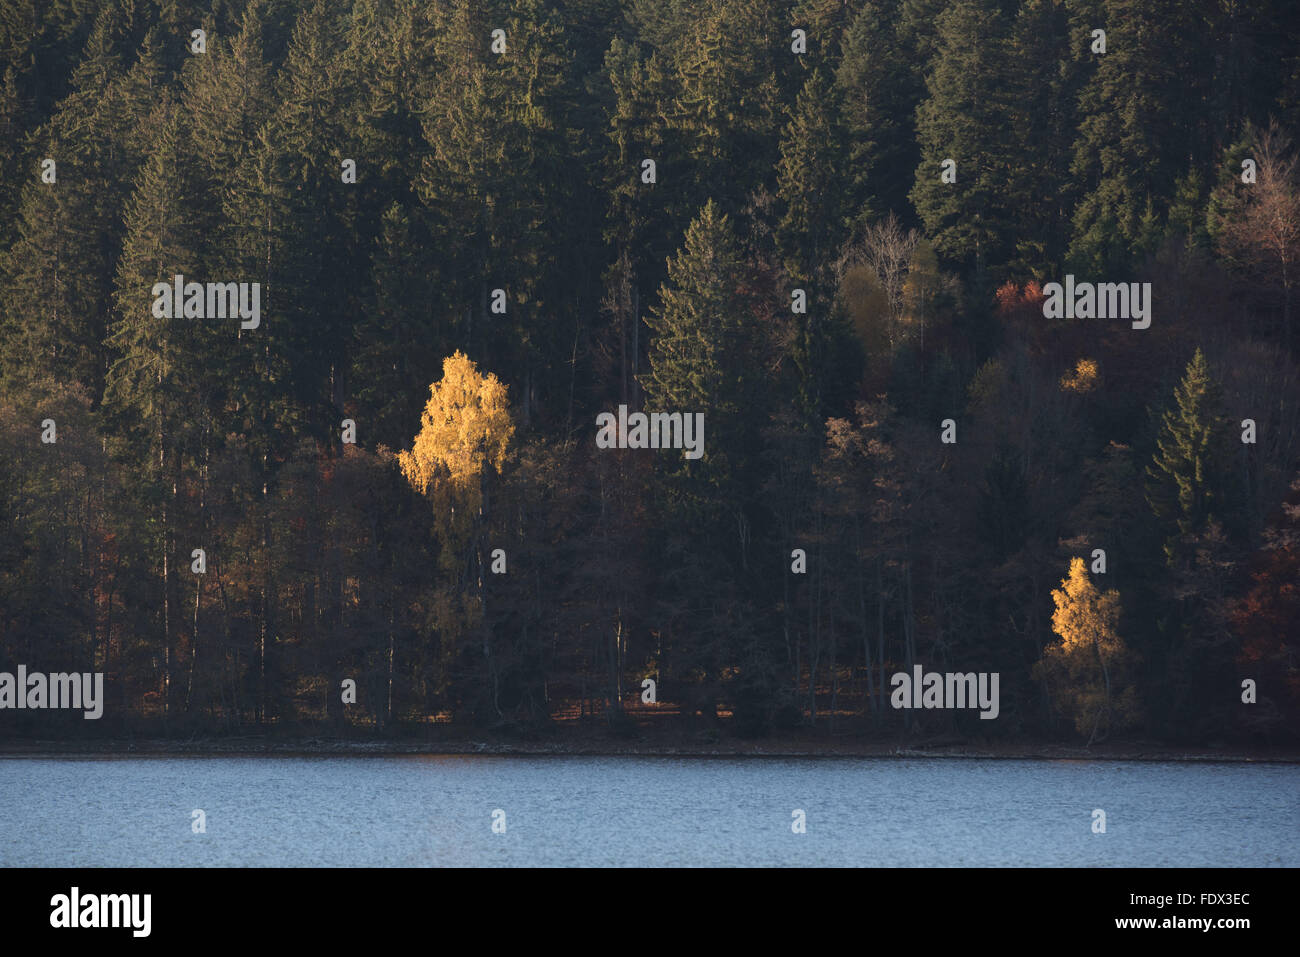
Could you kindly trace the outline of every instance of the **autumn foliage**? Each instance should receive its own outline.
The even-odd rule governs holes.
[[[1089,735],[1089,742],[1104,738],[1110,731],[1134,724],[1140,713],[1135,688],[1128,681],[1128,672],[1132,669],[1133,657],[1118,633],[1121,611],[1119,593],[1114,590],[1101,591],[1091,582],[1083,559],[1075,556],[1071,560],[1068,575],[1051,594],[1055,607],[1051,624],[1060,641],[1047,647],[1036,671],[1039,678],[1047,680],[1060,709],[1073,722],[1078,733]]]
[[[444,360],[443,379],[430,385],[430,397],[422,414],[421,427],[410,450],[400,453],[399,461],[403,474],[417,491],[425,494],[440,477],[459,489],[474,490],[485,467],[500,470],[514,432],[514,426],[509,416],[506,387],[492,374],[480,375],[474,363],[459,351]]]

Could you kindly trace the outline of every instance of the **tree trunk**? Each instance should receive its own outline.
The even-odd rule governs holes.
[[[1111,692],[1108,669],[1101,651],[1099,643],[1094,634],[1094,646],[1103,673],[1105,692],[1105,698],[1103,707],[1099,708],[1087,746],[1091,746],[1097,740],[1097,732],[1100,725],[1100,718],[1103,713],[1109,714],[1111,707]]]

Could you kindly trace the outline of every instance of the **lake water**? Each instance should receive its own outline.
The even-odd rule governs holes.
[[[373,757],[90,757],[0,757],[0,864],[11,866],[480,866],[484,865],[999,866],[1300,866],[1300,766],[1062,761],[425,756]],[[1093,809],[1106,812],[1106,833],[1093,834]],[[793,810],[805,811],[806,834],[792,832]],[[206,814],[206,833],[192,833],[193,810]],[[496,810],[504,811],[505,834],[491,830]]]

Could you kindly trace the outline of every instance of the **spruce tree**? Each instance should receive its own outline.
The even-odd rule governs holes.
[[[1210,520],[1224,517],[1229,462],[1226,443],[1227,431],[1222,411],[1219,387],[1212,377],[1204,352],[1198,348],[1174,394],[1174,406],[1163,413],[1157,445],[1158,451],[1147,468],[1147,500],[1154,513],[1167,529],[1166,556],[1172,561],[1178,551],[1178,539],[1201,531]]]
[[[1170,197],[1189,164],[1204,165],[1218,146],[1205,129],[1205,103],[1212,95],[1213,71],[1203,65],[1217,61],[1209,2],[1176,0],[1104,0],[1102,21],[1106,31],[1106,54],[1097,54],[1097,68],[1079,94],[1080,124],[1070,171],[1084,195],[1074,211],[1069,256],[1077,272],[1117,279],[1131,273],[1140,257],[1152,251]]]
[[[423,401],[421,389],[413,383],[433,381],[439,376],[443,358],[453,350],[450,319],[454,312],[442,288],[444,278],[437,259],[428,254],[435,241],[418,217],[418,209],[412,214],[395,202],[384,215],[372,260],[370,278],[374,297],[355,324],[351,349],[353,397],[357,405],[357,420],[367,423],[363,445],[383,444],[394,450],[409,440],[411,423],[418,421]]]
[[[776,233],[777,246],[784,259],[786,269],[795,280],[810,282],[817,280],[828,283],[831,263],[845,236],[841,200],[845,149],[832,87],[826,74],[819,68],[813,72],[799,95],[781,140],[781,157],[778,167],[778,193],[783,211]]]
[[[159,316],[152,290],[156,282],[170,282],[179,273],[189,282],[202,271],[204,237],[200,219],[190,214],[199,194],[199,177],[179,112],[172,107],[150,160],[139,177],[127,217],[127,235],[116,277],[116,315],[108,342],[114,357],[104,388],[105,421],[122,442],[118,452],[141,477],[137,492],[154,533],[150,545],[162,589],[156,627],[161,631],[163,713],[171,710],[174,639],[179,622],[178,543],[194,537],[176,534],[188,522],[183,515],[187,484],[202,456],[202,439],[212,433],[210,411],[217,403],[208,388],[216,383],[203,372],[210,357],[206,343],[223,332],[233,335],[233,328],[217,329],[209,320],[183,316],[181,303],[172,302],[172,317]]]
[[[891,211],[909,226],[917,220],[908,198],[920,157],[915,138],[915,110],[925,93],[923,74],[915,60],[915,51],[904,38],[900,18],[901,0],[867,0],[844,34],[842,56],[835,75],[849,146],[846,167],[848,215],[859,228]]]
[[[156,107],[168,99],[159,82],[159,37],[152,30],[142,44],[138,60],[128,69],[122,49],[133,26],[108,9],[100,16],[87,44],[86,55],[74,74],[72,91],[40,134],[30,167],[22,171],[20,209],[15,242],[4,259],[4,369],[14,381],[48,376],[58,381],[82,383],[98,401],[109,359],[103,344],[111,320],[114,270],[124,234],[123,214],[136,174],[155,138]],[[37,159],[53,159],[55,183],[44,182]]]
[[[763,335],[759,309],[746,292],[745,260],[728,217],[710,200],[687,231],[682,249],[668,263],[669,280],[660,290],[660,303],[647,320],[653,333],[649,373],[643,377],[648,412],[704,414],[703,457],[691,461],[675,450],[662,452],[656,461],[660,538],[656,546],[662,569],[657,606],[669,647],[664,670],[697,698],[693,706],[709,711],[725,690],[727,670],[750,656],[765,659],[769,651],[751,641],[747,647],[738,646],[741,636],[755,634],[749,592],[756,582],[744,573],[750,564],[751,525],[758,492],[755,471],[760,425],[766,420],[760,372]],[[749,681],[771,673],[766,663],[741,664],[739,694]]]
[[[681,251],[668,263],[669,281],[660,289],[660,304],[646,319],[654,337],[650,350],[650,371],[643,379],[648,410],[659,411],[703,412],[709,425],[707,452],[703,458],[676,466],[693,477],[691,498],[733,493],[730,484],[746,464],[744,437],[754,414],[751,403],[760,385],[750,360],[761,334],[744,291],[745,263],[729,219],[713,201],[709,201],[687,231]]]
[[[1065,254],[1065,240],[1075,191],[1069,175],[1069,154],[1075,119],[1075,101],[1080,80],[1070,49],[1070,29],[1064,6],[1055,0],[1027,0],[1018,10],[1007,43],[1009,100],[1009,127],[1016,149],[1009,165],[1008,212],[1011,221],[1007,273],[1014,279],[1034,278],[1043,283],[1056,276]]]
[[[775,41],[775,37],[788,35],[769,0],[719,0],[683,38],[676,62],[673,126],[679,147],[691,161],[685,213],[713,200],[728,214],[738,214],[749,194],[765,186],[771,192],[779,138],[781,83],[777,55],[793,60]]]
[[[1015,240],[1011,211],[1013,201],[1006,185],[1017,162],[1006,89],[1006,27],[993,0],[961,0],[943,13],[939,20],[939,46],[927,83],[928,95],[917,111],[917,139],[922,152],[910,197],[938,251],[953,260],[978,269],[1006,262]],[[950,159],[956,163],[955,182],[942,181],[943,163]]]

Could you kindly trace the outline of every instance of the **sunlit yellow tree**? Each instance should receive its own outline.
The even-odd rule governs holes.
[[[1112,731],[1133,725],[1141,716],[1135,689],[1129,680],[1135,659],[1117,632],[1121,611],[1119,593],[1113,589],[1102,592],[1091,582],[1083,558],[1075,557],[1071,561],[1068,575],[1051,594],[1056,607],[1052,618],[1053,628],[1061,640],[1047,646],[1034,670],[1035,677],[1048,682],[1063,713],[1072,719],[1080,734],[1089,734],[1089,744],[1102,739]]]
[[[430,385],[430,396],[422,415],[421,429],[411,450],[398,454],[402,472],[417,490],[426,495],[441,478],[461,491],[482,489],[485,469],[500,470],[515,430],[509,414],[506,386],[492,374],[481,375],[472,361],[459,351],[443,361],[443,379]]]
[[[439,544],[439,579],[433,590],[431,623],[439,635],[442,667],[437,690],[446,691],[453,675],[471,675],[477,670],[466,640],[477,631],[481,636],[482,662],[495,685],[496,671],[489,630],[484,625],[485,536],[491,480],[504,466],[514,433],[508,405],[507,388],[492,374],[481,374],[472,361],[459,351],[444,360],[442,379],[432,385],[412,449],[398,453],[399,466],[410,485],[432,502]]]

